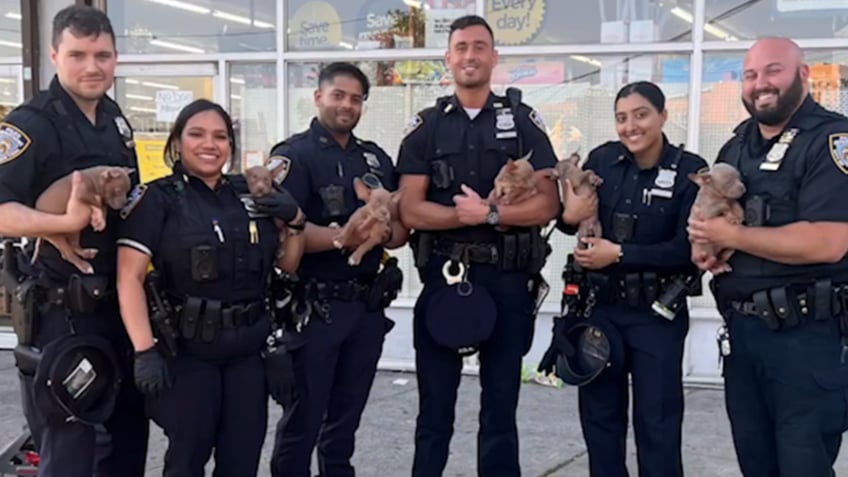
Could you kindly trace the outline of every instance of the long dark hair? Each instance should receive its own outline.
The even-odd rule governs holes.
[[[235,134],[232,120],[230,116],[223,107],[216,103],[205,99],[198,99],[184,107],[179,113],[172,127],[166,142],[164,150],[164,159],[166,164],[171,167],[180,159],[180,152],[177,148],[177,142],[180,138],[184,130],[189,119],[200,113],[211,110],[217,112],[224,121],[227,131],[231,154],[230,161],[231,170],[235,159],[236,146],[235,141]]]

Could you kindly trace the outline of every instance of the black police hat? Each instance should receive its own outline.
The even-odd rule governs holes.
[[[491,294],[482,286],[468,282],[463,282],[437,290],[428,302],[425,317],[426,328],[434,340],[439,344],[454,350],[461,355],[465,356],[473,354],[481,343],[489,338],[493,330],[496,319],[497,310]]]
[[[110,343],[104,338],[93,335],[66,335],[45,346],[34,378],[33,389],[36,404],[51,422],[75,421],[94,425],[104,423],[112,413],[122,378],[122,374],[114,351]]]
[[[623,366],[624,345],[620,334],[608,320],[594,316],[586,320],[575,323],[566,332],[566,339],[573,345],[573,354],[560,353],[556,361],[556,375],[564,382],[572,385],[581,386],[589,383],[600,375],[605,369]]]

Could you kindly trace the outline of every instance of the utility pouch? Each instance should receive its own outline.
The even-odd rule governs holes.
[[[517,237],[517,243],[516,270],[527,270],[529,264],[531,252],[531,238],[529,233],[520,233]]]
[[[73,274],[69,279],[67,291],[67,301],[69,309],[73,313],[92,313],[97,310],[98,302],[105,296],[109,280],[108,277],[101,275],[85,275]]]
[[[200,316],[202,303],[202,299],[195,297],[187,297],[183,307],[180,319],[180,329],[182,337],[187,340],[191,340],[194,339],[197,333],[198,323]]]
[[[643,290],[645,294],[645,298],[647,303],[653,303],[657,299],[659,291],[659,283],[656,272],[644,272],[642,275],[642,280]]]
[[[13,328],[17,336],[19,344],[26,345],[31,344],[35,334],[35,325],[37,304],[37,291],[35,279],[29,278],[17,285],[15,289],[6,291],[13,294],[10,301],[10,312]]]
[[[815,282],[813,292],[815,320],[828,320],[832,318],[834,311],[832,304],[834,295],[832,281],[829,279],[820,279]]]
[[[799,320],[798,315],[794,312],[789,303],[787,289],[786,287],[776,287],[768,290],[769,297],[775,314],[780,321],[784,322],[787,328],[791,328],[799,324]]]
[[[200,338],[205,343],[210,343],[215,340],[222,325],[222,315],[221,311],[222,305],[220,301],[216,300],[207,300],[205,304],[205,308],[203,312],[203,317],[201,325],[201,331]]]
[[[625,275],[625,287],[626,301],[627,305],[634,308],[639,306],[640,302],[641,278],[638,273],[629,273]]]
[[[762,290],[753,294],[752,298],[757,314],[762,320],[766,322],[768,329],[775,331],[780,329],[780,324],[769,300],[768,294],[768,290]]]
[[[500,238],[502,251],[501,268],[504,271],[511,271],[516,269],[517,247],[518,247],[516,235],[510,234],[502,234]]]

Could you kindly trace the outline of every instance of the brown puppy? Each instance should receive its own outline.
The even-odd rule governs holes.
[[[109,166],[96,166],[79,171],[81,176],[81,201],[91,208],[90,224],[95,231],[102,231],[106,225],[105,206],[119,211],[125,204],[131,183],[128,175],[134,170],[128,168]],[[94,249],[82,249],[79,242],[81,230],[72,234],[39,237],[36,242],[32,260],[33,264],[38,259],[42,239],[46,239],[59,251],[62,258],[77,267],[83,273],[90,274],[94,272],[93,267],[85,259],[93,259],[98,251]],[[37,199],[35,209],[48,213],[59,214],[65,213],[71,192],[71,173],[52,183]]]
[[[359,264],[366,253],[384,241],[386,228],[395,217],[400,197],[400,192],[391,193],[383,188],[369,189],[361,179],[355,178],[353,183],[357,198],[366,203],[354,212],[341,230],[333,239],[333,244],[340,249],[347,247],[351,242],[355,231],[367,233],[367,239],[355,249],[349,258],[348,263],[351,267]]]
[[[255,166],[246,170],[243,174],[247,182],[248,188],[252,196],[255,198],[263,197],[271,193],[273,189],[273,172],[263,166]],[[275,224],[279,230],[278,241],[277,260],[281,259],[285,253],[285,244],[288,228],[285,222],[279,219],[275,219]]]
[[[530,154],[516,160],[508,159],[507,163],[500,170],[494,181],[494,189],[489,193],[488,201],[497,205],[509,205],[519,203],[535,195],[538,191],[534,169],[531,163],[529,162]]]
[[[702,171],[697,174],[691,173],[687,176],[700,187],[690,213],[690,217],[701,220],[718,217],[722,217],[734,224],[742,223],[744,219],[744,211],[738,201],[745,193],[746,189],[740,178],[738,171],[731,165],[724,163],[717,163],[708,171]],[[692,244],[692,260],[696,263],[702,263],[711,257],[716,257],[717,261],[713,270],[718,273],[730,271],[731,267],[726,263],[735,250],[729,249],[719,250],[710,246],[699,244]]]
[[[602,184],[603,180],[592,171],[580,169],[580,156],[575,152],[566,159],[558,161],[554,169],[549,172],[548,176],[552,179],[559,181],[561,197],[564,203],[567,196],[566,191],[567,184],[566,180],[570,181],[576,195],[583,197],[588,197],[597,193],[596,188]],[[579,222],[578,231],[578,247],[587,248],[585,244],[580,239],[588,237],[601,237],[602,229],[597,216]]]

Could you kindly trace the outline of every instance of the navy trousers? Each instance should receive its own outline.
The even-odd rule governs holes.
[[[389,321],[385,317],[383,311],[367,311],[363,302],[330,301],[330,322],[316,316],[301,330],[299,339],[304,344],[293,352],[298,399],[284,414],[277,426],[275,443],[271,463],[273,477],[310,477],[311,457],[317,442],[319,472],[322,477],[351,477],[356,474],[350,462],[355,446],[354,438],[372,386]]]
[[[837,319],[820,320],[806,319],[793,328],[772,331],[758,318],[732,311],[727,316],[731,338],[731,354],[724,361],[725,394],[726,404],[739,464],[745,477],[833,477],[833,463],[838,455],[843,432],[848,430],[848,407],[845,400],[848,387],[848,366],[841,361],[842,348]]]
[[[683,415],[682,360],[685,338],[688,331],[688,310],[682,308],[671,323],[647,309],[630,308],[626,306],[603,304],[594,309],[592,319],[605,319],[618,330],[624,343],[625,366],[605,369],[596,379],[579,389],[579,405],[582,428],[589,454],[590,476],[595,477],[625,477],[629,475],[625,465],[630,391],[627,376],[632,377],[633,391],[633,421],[640,477],[679,477],[683,475],[681,452],[681,432]]]
[[[528,274],[524,272],[502,272],[493,266],[472,264],[468,279],[476,286],[485,286],[496,302],[497,315],[493,332],[489,339],[479,347],[481,395],[481,405],[478,438],[478,474],[485,477],[505,476],[515,477],[520,475],[519,448],[516,418],[521,374],[522,358],[529,349],[533,334],[533,302],[528,291]],[[419,397],[419,412],[416,425],[414,458],[412,474],[417,477],[441,476],[447,462],[455,415],[455,406],[463,359],[454,351],[435,342],[427,329],[424,319],[430,306],[439,306],[430,299],[434,293],[447,285],[440,272],[443,260],[431,259],[426,271],[425,285],[414,310],[414,339]]]

